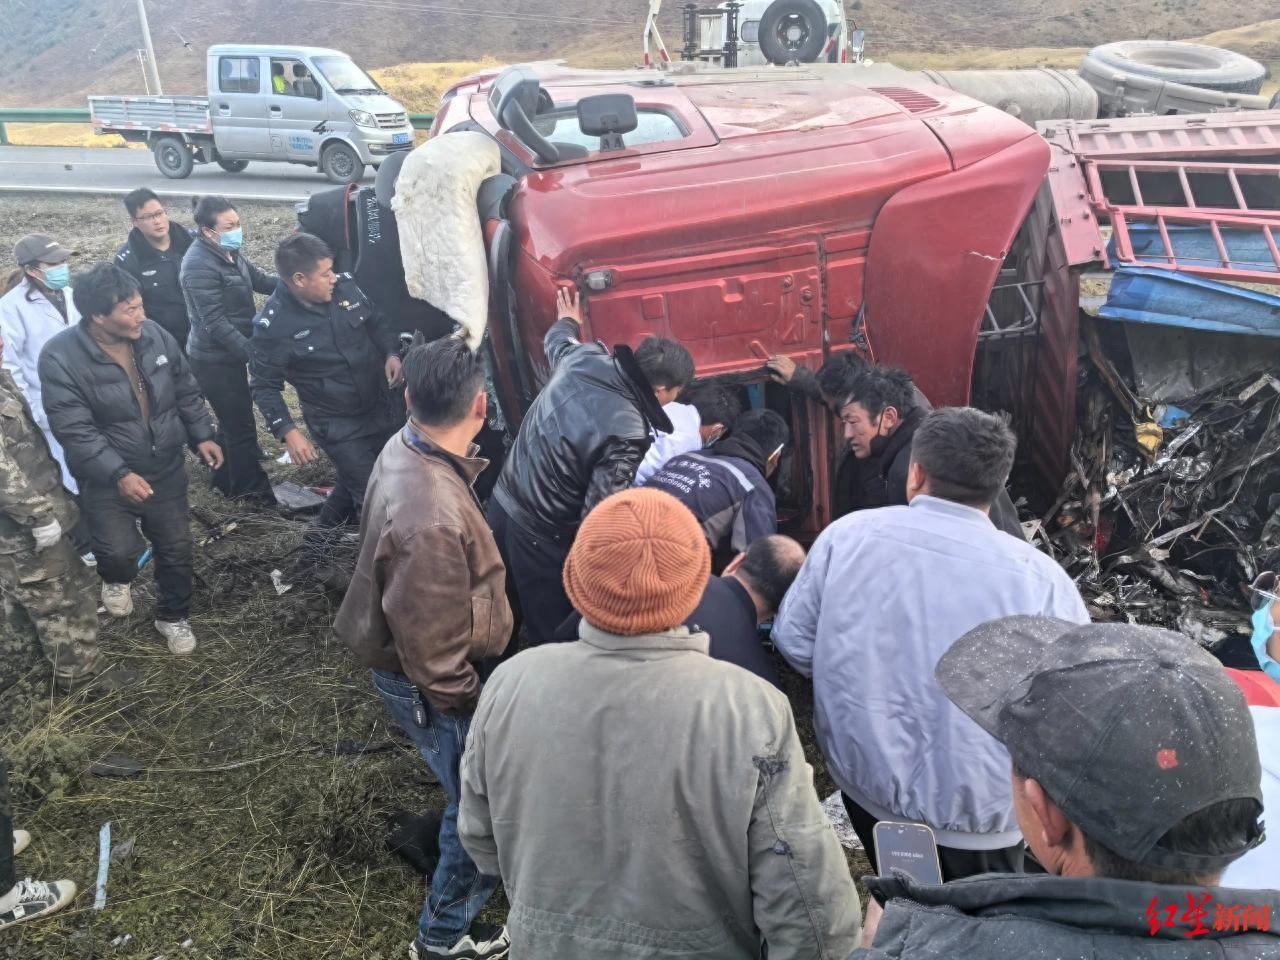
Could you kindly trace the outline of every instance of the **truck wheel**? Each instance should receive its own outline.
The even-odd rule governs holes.
[[[229,173],[238,173],[242,172],[247,168],[249,161],[245,160],[230,160],[216,155],[215,161],[223,170]]]
[[[156,164],[161,173],[169,179],[184,179],[190,175],[194,166],[194,158],[187,144],[180,137],[166,136],[158,139],[152,147]]]
[[[1258,93],[1265,79],[1266,67],[1250,58],[1231,51],[1206,45],[1174,41],[1150,40],[1132,40],[1105,44],[1092,49],[1085,59],[1119,72],[1223,92]]]
[[[761,52],[770,63],[780,65],[795,62],[804,63],[816,61],[827,41],[827,18],[816,0],[775,0],[765,11],[760,21],[758,39]]]
[[[1278,91],[1272,98],[1269,104],[1269,109],[1280,109],[1280,91]]]
[[[346,184],[358,181],[363,175],[365,165],[353,148],[342,142],[334,142],[325,147],[320,158],[320,169],[329,180],[338,184]]]

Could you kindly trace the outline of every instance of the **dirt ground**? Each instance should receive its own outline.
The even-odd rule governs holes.
[[[47,668],[33,654],[23,680],[0,694],[0,753],[10,761],[16,825],[33,832],[33,844],[18,860],[19,876],[74,879],[82,891],[71,907],[55,918],[19,927],[0,942],[0,957],[28,960],[132,960],[402,957],[412,936],[425,888],[423,879],[387,852],[382,839],[389,812],[441,807],[444,795],[405,738],[389,728],[367,677],[328,629],[341,598],[315,586],[277,596],[269,574],[288,565],[305,522],[239,515],[209,488],[204,468],[191,462],[190,470],[197,585],[191,619],[200,644],[192,658],[172,658],[151,625],[152,585],[149,569],[135,587],[136,614],[123,621],[103,621],[101,643],[108,657],[139,669],[145,682],[127,695],[51,695]],[[0,196],[0,256],[6,261],[18,235],[39,229],[79,251],[80,264],[110,256],[128,225],[118,199]],[[274,244],[294,226],[290,203],[241,203],[248,257],[266,268]],[[834,789],[813,743],[809,685],[790,673],[786,679],[821,797]],[[105,910],[93,910],[99,828],[109,820],[114,844],[135,840],[132,854],[111,866]],[[273,479],[323,483],[330,473],[324,462],[305,468],[267,464]],[[142,773],[126,778],[91,774],[89,767],[122,755],[142,764]],[[482,918],[500,922],[507,906],[499,893]],[[850,857],[854,877],[869,872],[864,858]],[[263,449],[277,455],[283,448],[263,431]],[[215,541],[201,544],[233,521],[237,528]]]

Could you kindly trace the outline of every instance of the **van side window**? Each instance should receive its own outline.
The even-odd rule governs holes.
[[[319,87],[307,66],[301,61],[295,59],[271,58],[271,92],[280,96],[290,96],[314,99],[319,99]]]
[[[219,62],[219,91],[225,93],[244,93],[255,94],[260,92],[260,63],[257,57],[220,57]]]

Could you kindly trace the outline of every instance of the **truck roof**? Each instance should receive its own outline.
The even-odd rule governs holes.
[[[293,57],[340,56],[349,58],[348,54],[334,49],[310,46],[250,44],[219,44],[208,47],[208,56],[284,56]]]

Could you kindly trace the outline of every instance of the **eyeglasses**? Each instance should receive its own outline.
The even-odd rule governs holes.
[[[142,216],[138,216],[134,217],[134,220],[140,222],[154,222],[166,217],[167,213],[163,208],[160,211]]]

